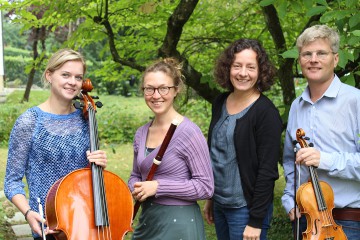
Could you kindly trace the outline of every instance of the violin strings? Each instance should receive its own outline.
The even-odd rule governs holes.
[[[301,166],[299,165],[297,165],[298,178],[298,182],[297,186],[299,187],[301,184]],[[297,237],[295,238],[299,239],[300,223],[299,218],[297,222],[297,228],[296,226],[297,231],[296,235]],[[295,208],[295,218],[297,218],[297,213]]]
[[[332,224],[330,218],[331,220],[328,210],[321,187],[320,183],[318,180],[318,176],[316,171],[312,168],[312,169],[314,176],[314,180],[316,180],[317,181],[313,181],[315,185],[314,188],[318,197],[319,201],[318,200],[320,215],[321,213],[322,223],[322,227],[324,231],[326,236],[329,237],[330,235],[330,228]]]

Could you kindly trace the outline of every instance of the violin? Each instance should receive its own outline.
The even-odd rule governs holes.
[[[91,162],[90,167],[76,170],[55,182],[48,192],[45,207],[47,224],[50,229],[58,232],[53,236],[58,240],[101,240],[122,239],[127,232],[132,231],[131,225],[133,213],[133,201],[131,193],[125,182],[114,173],[105,170],[101,167]],[[99,150],[99,143],[96,118],[95,119],[96,107],[102,107],[101,101],[96,103],[92,100],[99,97],[91,97],[87,94],[93,89],[90,79],[86,79],[83,83],[81,94],[82,103],[77,102],[73,105],[77,108],[83,108],[83,115],[88,120],[90,137],[90,152]]]
[[[315,167],[309,166],[310,179],[309,182],[302,184],[297,191],[296,196],[296,201],[299,207],[300,212],[306,216],[307,224],[307,229],[302,234],[304,240],[346,240],[347,238],[341,226],[337,225],[334,220],[332,214],[332,210],[334,207],[334,194],[330,185],[323,181],[319,181]],[[309,147],[306,141],[305,132],[301,129],[297,129],[296,134],[296,138],[301,147],[304,148]]]

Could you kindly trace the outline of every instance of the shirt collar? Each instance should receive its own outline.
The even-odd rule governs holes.
[[[333,79],[330,85],[323,95],[319,100],[323,98],[323,97],[336,98],[341,86],[341,81],[337,75],[335,74]],[[310,91],[308,86],[307,86],[301,95],[299,99],[299,103],[300,102],[303,100],[312,103],[310,96]]]

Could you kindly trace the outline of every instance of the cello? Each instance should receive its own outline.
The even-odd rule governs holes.
[[[104,170],[101,166],[91,163],[89,168],[84,168],[76,170],[55,182],[48,192],[46,199],[45,210],[46,214],[47,224],[50,229],[59,232],[52,235],[58,240],[100,240],[122,239],[127,232],[132,231],[131,225],[133,213],[133,201],[132,196],[125,182],[115,174],[109,171]],[[86,79],[83,83],[82,89],[80,96],[82,103],[77,102],[73,103],[76,108],[83,108],[83,115],[88,120],[90,137],[90,152],[99,150],[99,143],[96,118],[95,119],[96,107],[102,107],[102,102],[95,102],[88,94],[93,88],[90,80]]]
[[[337,225],[334,220],[332,214],[332,210],[334,207],[334,196],[333,191],[330,185],[323,181],[319,181],[315,167],[309,165],[310,181],[301,185],[297,191],[296,196],[296,201],[299,207],[300,212],[306,216],[307,224],[307,229],[302,234],[304,240],[346,240],[347,238],[341,226]],[[300,146],[303,148],[309,147],[305,139],[305,133],[302,128],[296,130],[296,138]]]

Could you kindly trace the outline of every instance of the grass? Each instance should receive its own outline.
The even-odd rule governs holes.
[[[100,139],[101,144],[101,148],[107,152],[108,162],[107,170],[113,172],[122,178],[125,182],[128,180],[132,167],[133,154],[132,143],[117,144],[113,144],[102,142]],[[285,185],[285,181],[282,172],[282,167],[279,165],[280,177],[276,183],[274,205],[274,211],[272,225],[269,231],[269,240],[287,240],[292,238],[290,224],[286,215],[281,205],[281,201],[280,199]],[[98,120],[100,120],[102,115],[107,116],[106,111],[126,111],[130,113],[135,113],[141,115],[146,118],[149,115],[149,111],[142,98],[127,98],[116,96],[101,96],[100,101],[105,105],[102,109],[98,111]],[[30,103],[18,104],[23,95],[23,91],[16,91],[10,95],[6,104],[14,105],[18,108],[20,113],[24,111],[29,107],[37,105],[46,99],[48,95],[48,91],[35,91],[31,92]],[[5,214],[1,203],[0,208],[0,239],[13,239],[11,235],[11,231],[8,224],[3,220]],[[0,190],[3,190],[4,179],[7,153],[7,145],[0,146],[0,165],[4,167],[0,167]],[[216,238],[215,230],[213,225],[209,225],[205,222],[205,231],[208,240],[215,240]],[[203,209],[204,201],[199,201],[200,208]],[[131,232],[124,238],[127,240],[131,238]],[[4,198],[0,201],[5,202]]]

